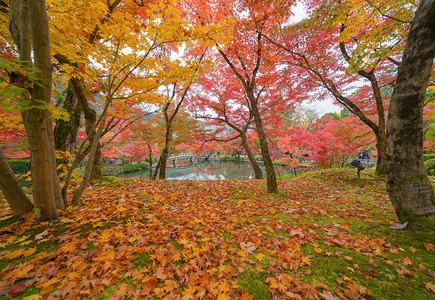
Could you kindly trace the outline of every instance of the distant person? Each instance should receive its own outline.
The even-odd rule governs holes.
[[[370,159],[369,155],[367,150],[364,150],[362,155],[362,159]]]

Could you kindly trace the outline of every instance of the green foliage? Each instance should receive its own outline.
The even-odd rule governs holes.
[[[428,174],[432,176],[435,176],[435,157],[430,159],[429,159],[424,162],[424,165],[426,169]]]
[[[28,159],[21,159],[17,160],[9,160],[8,162],[12,169],[15,174],[26,174],[29,170],[30,172],[30,160]]]
[[[332,119],[333,120],[337,120],[346,118],[350,116],[352,116],[351,115],[350,111],[346,108],[342,108],[340,112],[338,113],[336,112],[326,113],[322,118],[325,116],[330,115]]]
[[[432,159],[435,159],[435,153],[431,153],[429,154],[423,154],[424,160],[425,161]]]
[[[149,167],[149,163],[147,162],[144,162],[135,164],[131,165],[128,165],[123,168],[123,173],[127,173],[139,171],[141,170]]]

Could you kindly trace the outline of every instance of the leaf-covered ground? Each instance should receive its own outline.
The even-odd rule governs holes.
[[[16,298],[39,299],[74,299],[83,298],[112,299],[273,299],[435,299],[435,235],[433,229],[423,227],[400,230],[389,229],[397,222],[382,181],[366,174],[359,180],[353,170],[337,169],[310,172],[297,178],[279,183],[280,195],[267,195],[264,181],[175,181],[123,180],[107,179],[88,188],[84,196],[84,206],[70,209],[54,224],[38,223],[31,214],[20,220],[8,217],[12,214],[3,198],[0,202],[0,297],[6,299]]]

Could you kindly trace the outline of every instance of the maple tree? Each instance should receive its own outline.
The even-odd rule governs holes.
[[[334,165],[344,166],[351,156],[356,156],[365,149],[369,148],[371,143],[373,143],[373,137],[368,130],[364,128],[356,117],[349,117],[337,120],[332,120],[330,114],[316,121],[308,130],[295,125],[290,129],[284,129],[285,134],[283,133],[280,138],[280,147],[283,152],[288,152],[293,154],[294,158],[301,158],[303,154],[307,154],[306,160],[310,160],[318,163],[320,167],[327,167],[331,168]]]
[[[275,65],[267,62],[275,60],[270,56],[267,48],[264,44],[262,32],[268,30],[273,23],[287,13],[292,3],[287,1],[270,3],[265,1],[226,1],[224,5],[206,5],[189,1],[186,9],[192,22],[203,24],[215,23],[230,17],[235,21],[234,25],[232,43],[226,47],[217,41],[214,42],[216,51],[230,68],[242,86],[249,102],[258,136],[268,184],[268,193],[278,193],[276,177],[270,153],[260,108],[259,98],[262,92],[275,79]],[[282,88],[282,94],[287,93],[288,89]]]
[[[397,215],[401,222],[414,221],[422,215],[433,219],[435,215],[435,201],[434,190],[427,176],[423,161],[423,111],[425,100],[425,93],[432,69],[435,52],[435,30],[433,26],[433,15],[435,11],[435,2],[423,0],[420,4],[413,20],[404,53],[404,57],[398,72],[397,80],[392,97],[388,119],[387,129],[388,135],[387,152],[388,156],[386,185],[389,195]]]
[[[239,85],[234,84],[235,78],[231,71],[227,68],[220,67],[218,74],[210,74],[210,71],[206,74],[202,74],[199,84],[201,87],[195,90],[195,95],[190,98],[192,109],[195,113],[195,118],[202,120],[206,120],[209,124],[217,127],[212,130],[213,132],[211,136],[202,137],[205,143],[212,141],[219,142],[228,142],[239,139],[253,169],[256,179],[262,179],[262,172],[248,143],[247,136],[248,130],[253,130],[253,115],[248,101],[244,95],[243,90]],[[215,62],[214,67],[220,62]]]
[[[164,126],[164,144],[157,164],[155,173],[153,176],[154,180],[158,174],[160,179],[166,179],[166,163],[169,156],[171,144],[174,138],[174,128],[176,122],[181,122],[181,119],[186,119],[186,117],[180,116],[178,115],[181,109],[191,87],[195,80],[195,77],[201,65],[205,52],[203,52],[193,56],[187,65],[193,65],[193,68],[187,68],[183,70],[179,70],[185,75],[180,79],[184,80],[180,82],[175,81],[171,83],[168,82],[166,88],[166,94],[161,94],[163,104],[162,104],[161,108]],[[170,70],[173,67],[168,64],[166,67]],[[187,127],[187,132],[191,131]]]
[[[394,79],[387,71],[398,65],[398,58],[401,54],[414,7],[412,2],[403,10],[403,3],[386,1],[348,1],[341,3],[330,1],[306,1],[306,5],[312,12],[308,19],[297,24],[283,25],[277,29],[272,38],[267,37],[270,42],[289,55],[284,58],[290,71],[305,77],[310,86],[322,88],[373,130],[377,138],[378,163],[376,167],[378,174],[385,174],[386,155],[385,114],[388,104],[382,90],[393,83]],[[365,79],[368,84],[361,88],[358,96],[352,96],[352,84],[360,81],[359,77]]]

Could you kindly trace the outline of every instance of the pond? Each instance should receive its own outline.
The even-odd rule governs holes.
[[[172,168],[166,168],[166,179],[171,180],[231,180],[235,179],[246,180],[255,178],[253,170],[249,162],[227,161],[209,161],[193,165]],[[128,173],[118,175],[119,177],[126,178],[132,178],[149,179],[149,170],[144,171]],[[286,167],[278,166],[282,169],[281,174],[277,174],[277,179],[280,179],[280,175],[292,173],[294,172]],[[265,171],[262,167],[263,175],[265,178]]]

